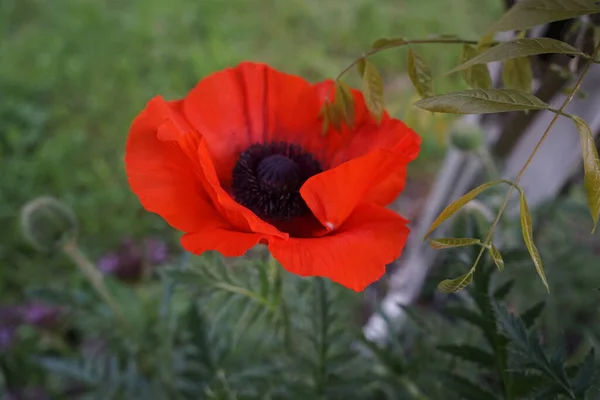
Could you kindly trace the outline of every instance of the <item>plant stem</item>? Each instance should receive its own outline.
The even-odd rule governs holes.
[[[513,191],[518,185],[522,176],[530,164],[533,158],[547,137],[552,128],[558,119],[560,115],[564,115],[564,111],[573,99],[580,88],[582,81],[593,63],[590,59],[586,64],[575,85],[569,96],[565,100],[560,108],[556,111],[552,120],[523,166],[518,173],[512,185],[510,186],[503,203],[500,208],[497,216],[495,220],[492,224],[484,243],[488,244],[501,217],[508,204],[509,198]],[[593,52],[592,59],[595,58],[600,50],[600,43]],[[479,259],[483,250],[480,253]]]
[[[74,240],[70,240],[64,245],[62,249],[74,262],[89,281],[96,291],[103,299],[116,316],[124,321],[125,320],[118,304],[111,295],[104,284],[103,276],[101,273],[83,253],[79,248]]]

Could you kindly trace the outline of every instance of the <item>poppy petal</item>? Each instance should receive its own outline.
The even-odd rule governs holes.
[[[291,238],[287,240],[269,239],[269,250],[285,269],[292,273],[302,276],[318,276],[325,277],[355,291],[362,291],[367,286],[380,278],[385,272],[385,266],[398,258],[401,254],[409,233],[406,220],[390,210],[373,204],[363,203],[357,208],[337,231],[330,235],[319,238]]]
[[[357,206],[367,199],[386,200],[395,198],[404,187],[404,180],[398,179],[388,179],[392,176],[396,177],[402,176],[409,160],[392,151],[384,150],[376,150],[366,155],[346,162],[334,168],[314,176],[305,182],[300,191],[302,197],[317,219],[325,226],[332,230],[340,227]],[[368,194],[374,189],[374,194]]]
[[[319,106],[316,101],[306,103],[302,103],[312,91],[310,84],[300,77],[283,73],[261,63],[243,62],[234,68],[230,68],[214,73],[203,79],[190,91],[184,102],[184,111],[188,120],[205,138],[218,176],[223,186],[228,187],[231,182],[231,173],[239,155],[253,144],[281,140],[276,133],[282,134],[286,132],[290,134],[305,132],[307,124],[316,124]]]
[[[186,129],[184,121],[177,114],[178,102],[165,102],[162,97],[154,97],[132,123],[126,147],[125,165],[129,183],[132,190],[138,197],[142,205],[149,211],[159,214],[172,226],[181,231],[190,232],[202,227],[206,218],[216,213],[206,192],[194,173],[194,167],[176,142],[166,142],[158,139],[158,131],[167,136],[179,129]]]
[[[245,233],[222,228],[215,228],[209,230],[207,229],[197,232],[185,234],[181,239],[181,245],[187,250],[194,254],[199,255],[210,250],[215,250],[227,257],[235,257],[244,255],[244,253],[257,244],[263,239],[263,235],[252,233]]]

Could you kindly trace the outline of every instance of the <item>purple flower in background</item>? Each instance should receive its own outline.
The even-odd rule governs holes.
[[[167,246],[165,242],[154,238],[148,238],[143,241],[144,252],[146,260],[152,265],[157,265],[164,264],[168,259],[168,250]]]
[[[23,311],[23,316],[24,322],[35,327],[45,329],[52,329],[58,326],[65,312],[62,308],[38,302],[33,302],[26,306]]]
[[[4,352],[10,349],[14,341],[16,329],[20,326],[23,321],[22,316],[22,306],[12,305],[14,306],[6,306],[0,307],[0,352]]]
[[[0,326],[0,353],[6,352],[7,351],[11,348],[14,341],[15,332],[15,328],[13,327],[4,327]]]
[[[130,238],[125,238],[117,249],[104,255],[98,262],[98,267],[103,273],[112,275],[126,282],[135,282],[141,279],[147,268],[165,263],[168,259],[168,251],[167,246],[164,241],[152,238],[147,238],[139,242],[135,242]]]

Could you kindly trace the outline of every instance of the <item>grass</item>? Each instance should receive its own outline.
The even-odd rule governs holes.
[[[0,293],[17,293],[24,282],[43,282],[52,275],[53,280],[69,279],[67,262],[60,257],[34,254],[22,241],[18,232],[18,212],[24,201],[49,193],[66,201],[80,217],[82,241],[94,258],[112,246],[124,235],[175,234],[157,217],[144,212],[127,186],[123,169],[123,148],[130,122],[150,97],[160,93],[167,98],[182,97],[202,76],[247,59],[264,62],[314,81],[334,76],[380,37],[400,37],[421,38],[436,34],[454,34],[475,39],[501,11],[501,0],[455,0],[451,5],[445,0],[285,0],[175,0],[168,2],[161,0],[130,1],[116,0],[3,0],[0,5],[0,169],[3,175],[0,184]],[[415,94],[407,87],[404,73],[405,51],[393,50],[376,58],[390,90],[387,96],[391,111],[402,117],[424,137],[424,145],[420,165],[424,166],[442,149],[447,121],[416,112],[407,106]],[[459,48],[420,47],[437,74],[456,64]],[[438,92],[460,87],[456,80],[448,79],[437,85]]]

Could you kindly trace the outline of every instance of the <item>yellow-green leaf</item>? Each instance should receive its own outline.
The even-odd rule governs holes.
[[[428,97],[433,95],[433,86],[431,70],[421,56],[411,49],[410,48],[408,54],[407,67],[409,76],[416,90],[421,97]]]
[[[379,123],[383,117],[384,109],[383,84],[382,79],[376,66],[366,59],[365,65],[365,69],[363,77],[363,91],[367,108],[375,120]]]
[[[441,292],[448,293],[454,293],[463,290],[466,286],[472,282],[474,270],[470,270],[470,271],[463,275],[457,278],[453,279],[447,279],[443,281],[438,284],[438,288]]]
[[[549,292],[549,288],[543,267],[542,261],[536,246],[535,246],[533,238],[533,229],[531,216],[524,192],[521,189],[520,194],[520,219],[522,232],[525,243],[538,274],[542,280],[548,292]]]
[[[531,64],[529,58],[525,57],[510,59],[503,64],[502,75],[503,82],[505,88],[516,89],[525,92],[531,92],[532,88],[532,80],[533,80]]]
[[[444,209],[434,221],[426,233],[424,238],[427,238],[438,226],[449,218],[457,212],[461,208],[481,193],[490,188],[505,181],[501,180],[495,180],[481,185],[475,188],[452,203]]]
[[[525,29],[544,24],[556,21],[569,19],[580,16],[589,14],[600,13],[600,3],[596,0],[520,0],[493,25],[488,32],[508,31]]]
[[[375,41],[372,45],[373,50],[374,49],[378,49],[383,47],[392,46],[399,46],[404,44],[407,42],[403,39],[398,38],[392,39],[384,38],[380,38]]]
[[[334,129],[339,132],[341,130],[341,126],[343,115],[340,109],[338,104],[333,103],[329,101],[325,101],[319,113],[319,117],[323,118],[322,131],[322,135],[325,135],[329,130],[330,126],[333,126]]]
[[[468,68],[461,70],[461,74],[466,83],[472,88],[477,89],[486,89],[492,87],[492,81],[487,66],[478,64]],[[477,56],[477,51],[474,47],[465,44],[462,49],[461,58],[461,63],[464,63]]]
[[[322,130],[321,135],[324,136],[326,135],[329,129],[330,122],[329,119],[329,113],[327,109],[329,104],[325,101],[319,113],[319,117],[323,119],[322,126]]]
[[[481,243],[480,240],[475,238],[440,238],[436,239],[430,239],[430,246],[435,249],[441,249],[457,247],[462,247]]]
[[[581,55],[585,54],[566,43],[555,39],[547,38],[522,38],[498,44],[477,55],[453,69],[450,73],[454,72],[480,64],[484,64],[497,61],[502,61],[510,59],[550,53],[558,54]]]
[[[592,234],[596,229],[600,215],[600,159],[591,130],[587,123],[582,119],[578,117],[572,117],[575,123],[580,136],[582,150],[584,170],[584,184],[586,189],[588,204],[593,222],[593,227]]]
[[[490,48],[494,40],[495,34],[493,31],[482,36],[479,41],[477,45],[477,52],[480,52]]]
[[[363,78],[365,71],[366,65],[366,61],[367,61],[366,57],[362,57],[357,63],[357,69],[359,74],[361,78]]]
[[[537,97],[531,94],[512,89],[475,89],[455,92],[422,99],[414,103],[416,106],[429,111],[454,114],[482,114],[526,110],[547,109],[549,106]]]
[[[493,260],[499,271],[502,271],[504,268],[504,262],[501,254],[497,248],[492,244],[490,244],[489,251],[490,255]]]
[[[337,81],[336,83],[335,102],[337,107],[341,112],[342,116],[348,127],[352,127],[354,125],[355,117],[355,110],[354,97],[351,88],[346,84],[342,81]]]

